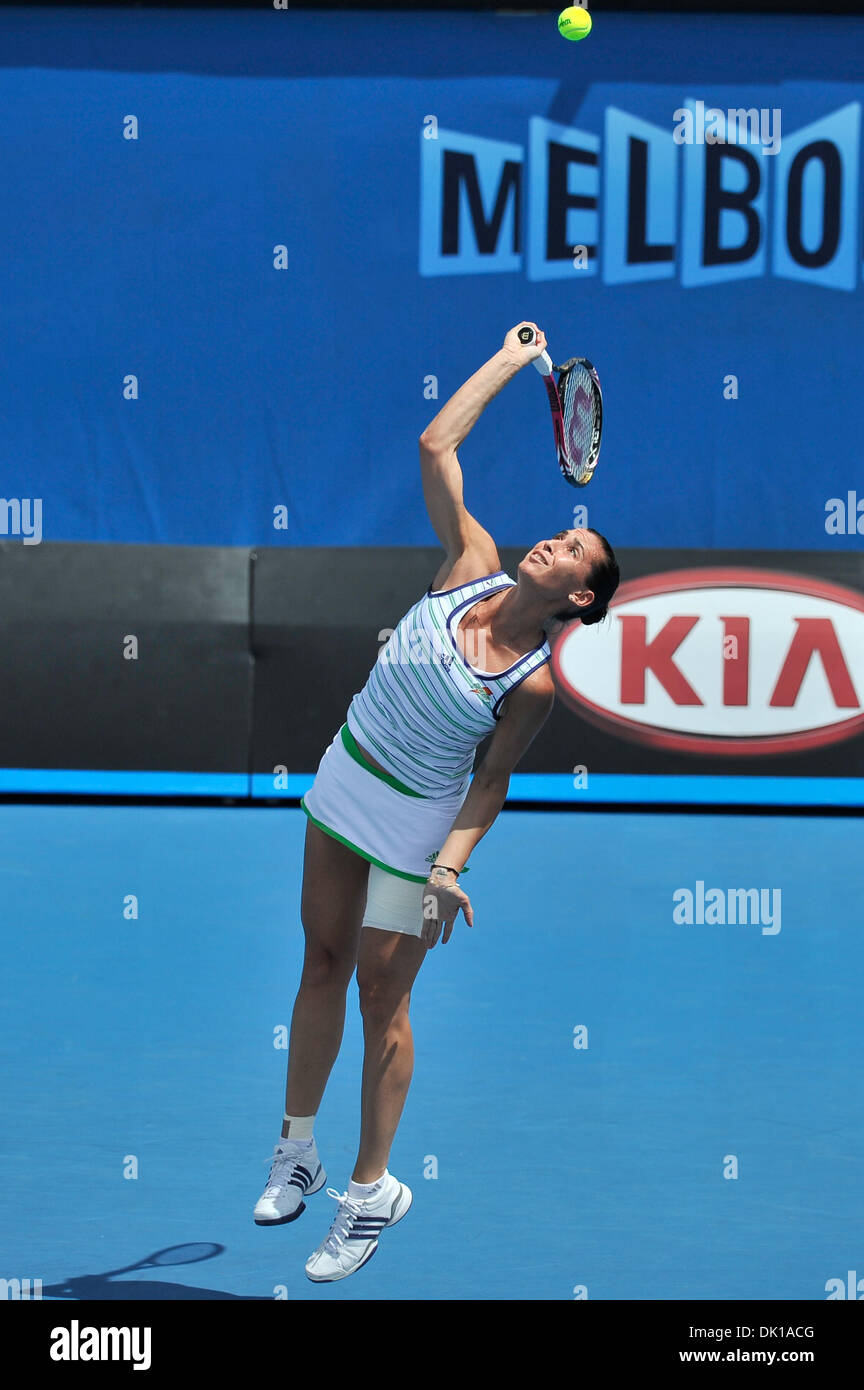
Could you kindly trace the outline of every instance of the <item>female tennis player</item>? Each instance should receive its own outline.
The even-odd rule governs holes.
[[[313,785],[301,802],[307,818],[301,905],[306,954],[292,1018],[284,1121],[265,1190],[254,1210],[258,1225],[290,1223],[304,1211],[304,1196],[318,1191],[326,1180],[313,1133],[315,1117],[342,1040],[348,985],[356,969],[364,1033],[360,1146],[347,1191],[327,1190],[338,1204],[328,1236],[305,1263],[309,1279],[322,1282],[345,1279],[372,1258],[382,1229],[398,1223],[410,1208],[413,1194],[386,1167],[414,1068],[409,1006],[412,986],[429,949],[449,940],[460,910],[471,927],[474,909],[459,881],[477,844],[489,830],[504,805],[512,772],[550,713],[554,698],[548,638],[575,617],[587,625],[601,620],[618,583],[618,567],[608,541],[590,529],[567,530],[536,544],[518,565],[516,581],[502,571],[494,539],[464,507],[462,474],[457,451],[484,409],[512,377],[546,348],[546,338],[534,323],[535,341],[525,346],[516,335],[522,324],[507,333],[503,346],[446,403],[420,438],[420,466],[428,516],[447,554],[427,591],[401,619],[321,759]],[[479,768],[471,776],[476,746],[492,732],[491,744]]]

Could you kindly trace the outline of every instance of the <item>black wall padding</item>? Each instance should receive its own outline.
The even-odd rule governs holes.
[[[444,558],[440,548],[216,548],[53,543],[32,546],[0,541],[0,606],[3,645],[0,666],[0,767],[268,773],[283,765],[292,773],[313,773],[325,748],[343,721],[352,695],[363,686],[384,639],[378,635],[393,627],[433,580]],[[564,773],[581,763],[598,772],[740,774],[766,776],[864,776],[864,736],[800,753],[742,758],[691,756],[623,741],[612,731],[591,726],[560,700],[517,770]],[[699,565],[751,565],[825,578],[858,591],[864,590],[864,557],[853,552],[751,552],[619,551],[622,579]],[[513,578],[525,549],[502,548],[501,565]],[[137,661],[123,659],[124,639],[132,633],[140,641]]]
[[[4,653],[0,668],[0,766],[21,767],[246,772],[251,723],[252,673],[249,649],[249,552],[245,549],[48,543],[28,547],[17,541],[0,543],[0,606]],[[139,638],[138,660],[123,659],[124,639],[129,633]]]

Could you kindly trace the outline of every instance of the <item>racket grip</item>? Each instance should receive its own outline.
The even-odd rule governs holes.
[[[543,377],[551,376],[553,371],[553,364],[547,352],[544,350],[539,357],[533,360],[533,364]],[[525,345],[529,345],[535,341],[535,331],[527,325],[519,329],[518,334],[519,340]]]

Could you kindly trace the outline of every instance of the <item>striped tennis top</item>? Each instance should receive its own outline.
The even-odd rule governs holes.
[[[471,665],[457,644],[456,628],[468,610],[482,600],[517,583],[502,570],[452,589],[426,592],[402,618],[380,653],[364,686],[352,699],[345,719],[351,734],[384,768],[421,796],[436,797],[464,790],[469,783],[477,745],[496,727],[507,695],[551,657],[548,641],[527,653],[503,672],[490,673]],[[466,641],[466,651],[475,654]]]

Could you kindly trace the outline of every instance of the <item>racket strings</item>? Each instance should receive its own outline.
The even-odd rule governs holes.
[[[573,481],[580,483],[590,477],[596,462],[595,444],[597,424],[597,404],[593,381],[584,366],[575,358],[562,365],[558,386],[562,409],[567,472]]]

